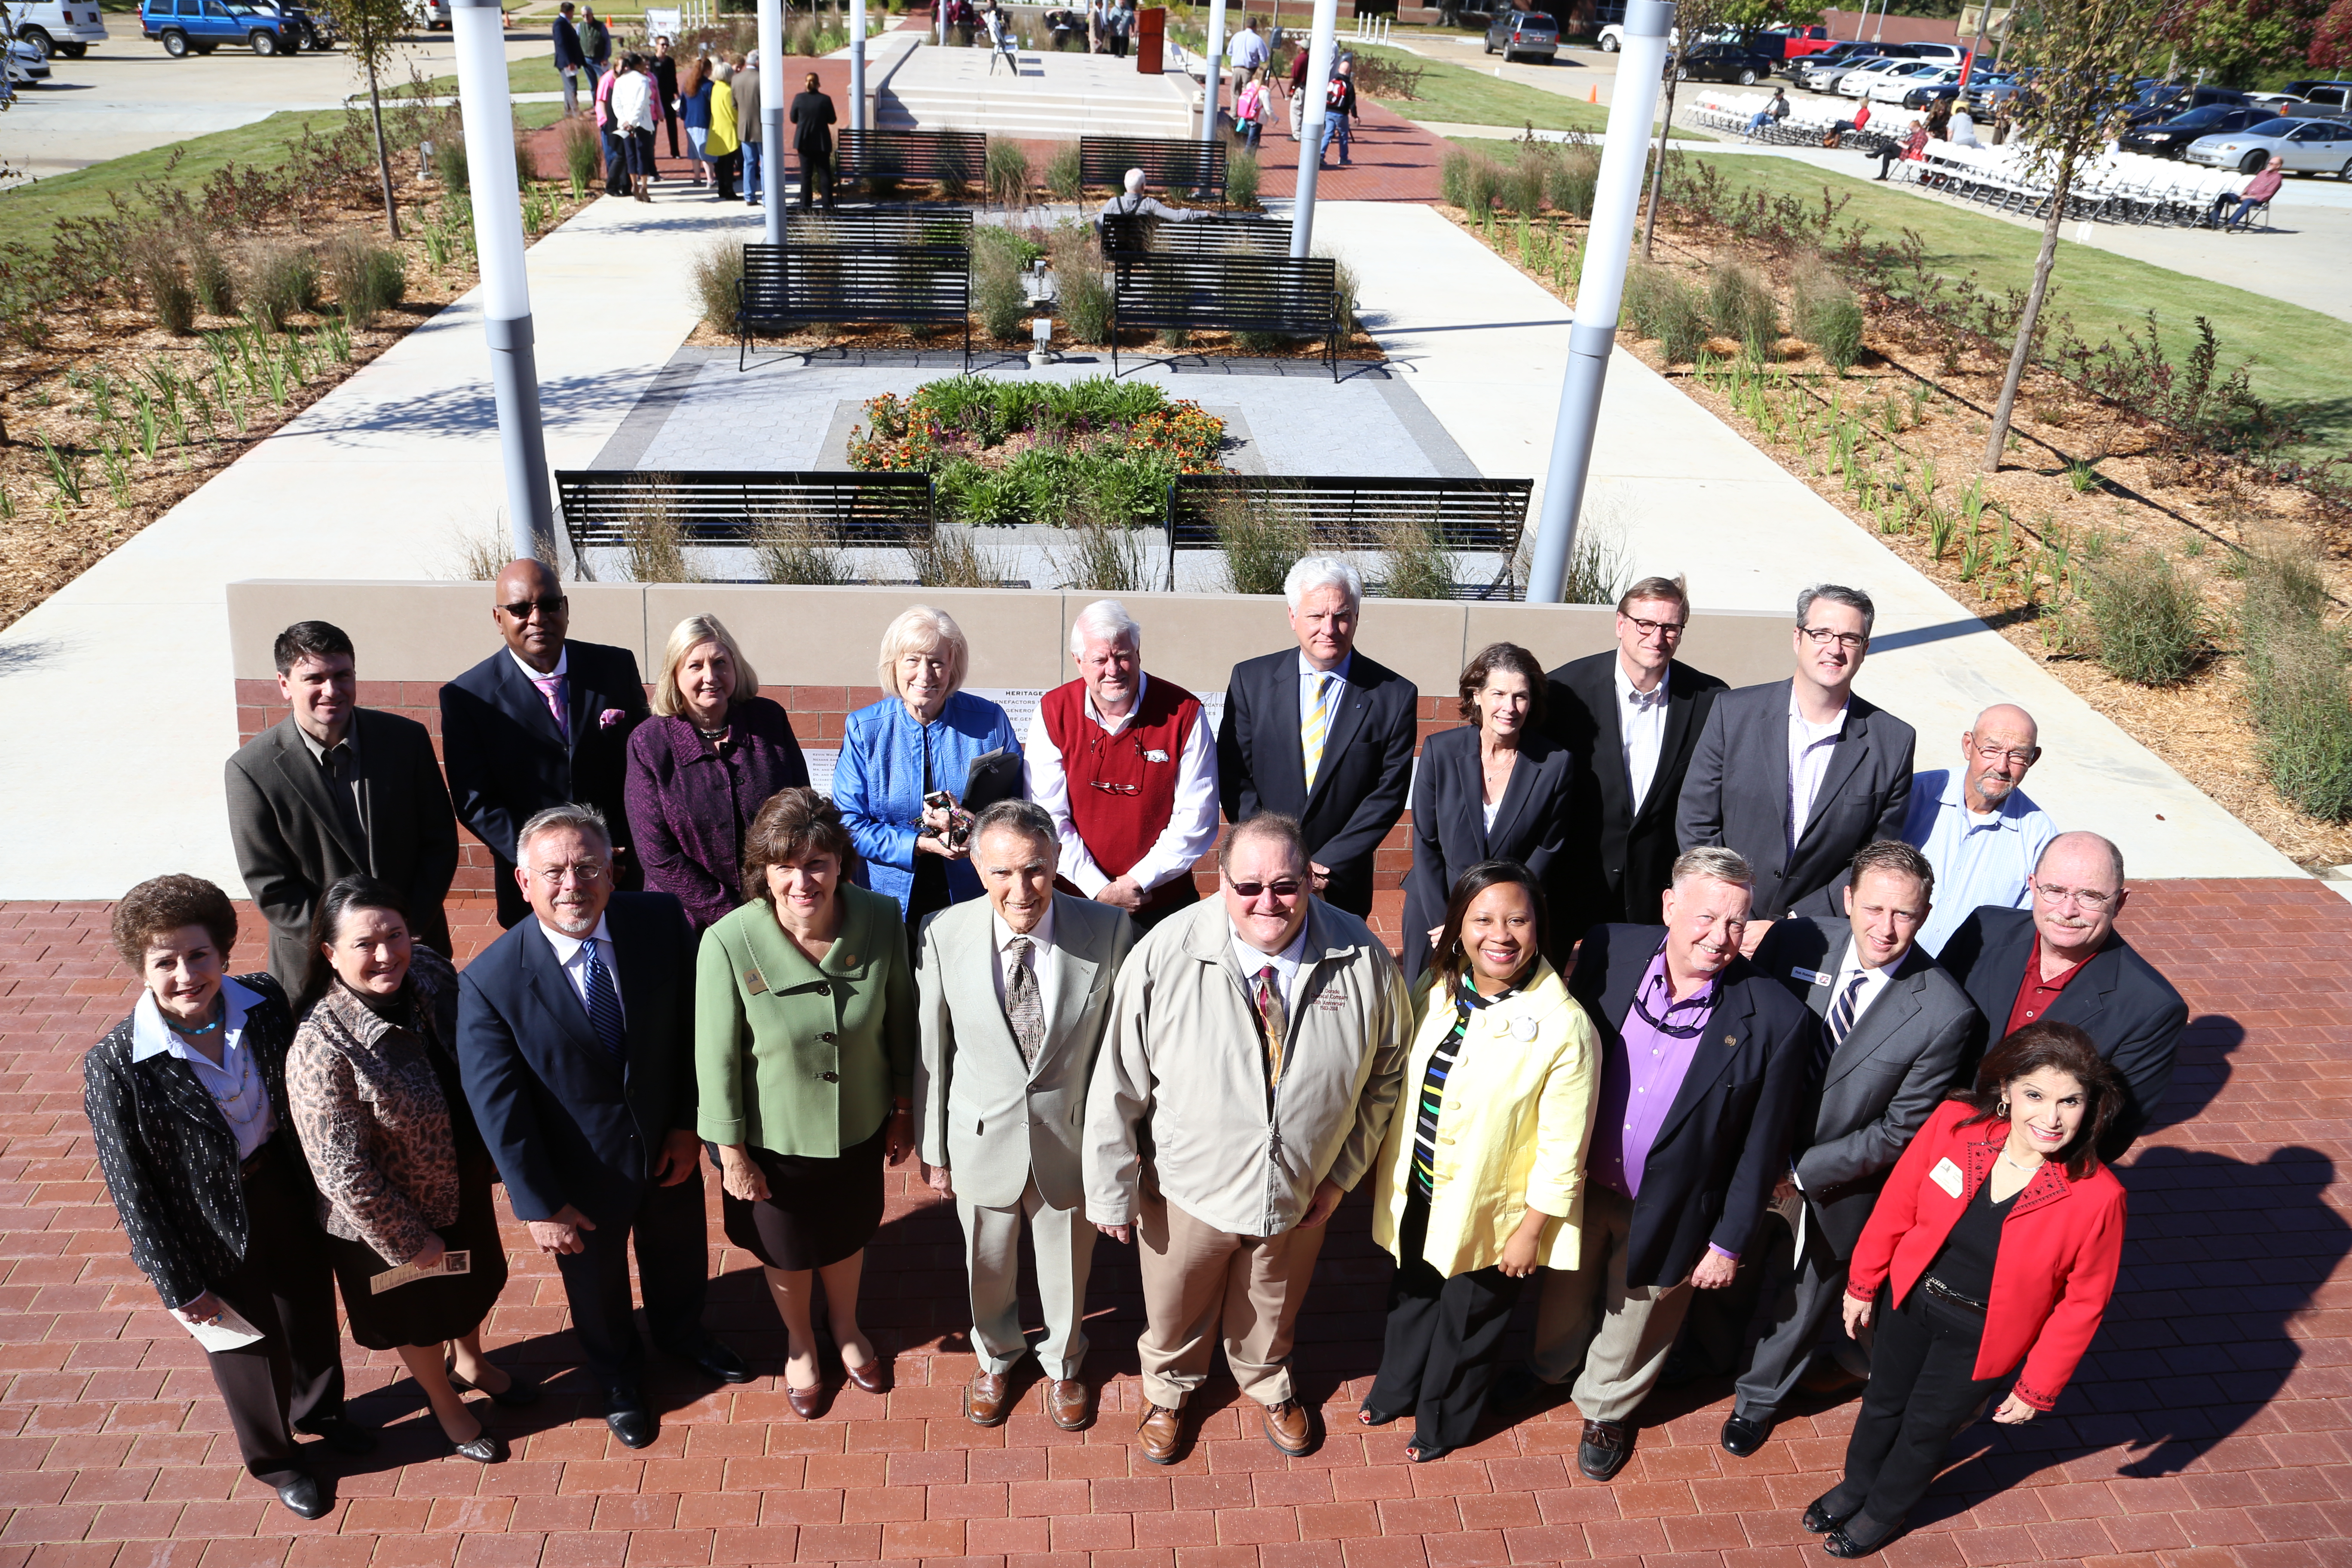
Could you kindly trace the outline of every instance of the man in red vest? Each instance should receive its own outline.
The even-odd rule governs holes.
[[[1029,796],[1052,815],[1061,844],[1060,884],[1072,892],[1128,910],[1143,929],[1200,899],[1191,869],[1215,844],[1218,827],[1217,754],[1198,699],[1171,682],[1149,677],[1140,667],[1141,629],[1118,601],[1106,599],[1086,606],[1073,622],[1070,647],[1080,677],[1045,694],[1032,721],[1024,749]]]

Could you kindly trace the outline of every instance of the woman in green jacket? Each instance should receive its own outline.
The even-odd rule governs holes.
[[[858,1327],[856,1312],[864,1249],[884,1215],[884,1163],[901,1164],[912,1148],[911,1094],[919,1038],[915,985],[897,900],[852,885],[855,847],[833,801],[808,788],[785,788],[764,803],[745,837],[744,904],[708,930],[698,954],[696,1037],[700,1134],[719,1148],[726,1236],[761,1262],[790,1339],[785,1381],[791,1407],[805,1419],[823,1413],[824,1388],[811,1318],[813,1273],[824,1288],[830,1324],[848,1380],[869,1394],[887,1393],[890,1369]]]

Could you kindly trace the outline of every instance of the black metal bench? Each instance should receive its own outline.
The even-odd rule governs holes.
[[[1227,145],[1221,136],[1206,142],[1186,139],[1155,139],[1118,137],[1080,137],[1081,185],[1121,188],[1127,171],[1140,168],[1150,187],[1213,194],[1221,207],[1225,202]]]
[[[737,316],[740,337],[739,370],[746,368],[753,334],[761,330],[786,330],[815,323],[880,322],[912,326],[950,325],[962,331],[964,368],[969,369],[971,355],[969,249],[966,246],[868,247],[802,243],[779,247],[746,244]]]
[[[1237,216],[1205,216],[1188,220],[1167,220],[1146,214],[1106,214],[1101,220],[1103,254],[1108,260],[1118,260],[1152,253],[1206,255],[1246,254],[1288,256],[1293,228],[1288,221]]]
[[[1231,509],[1243,508],[1302,532],[1315,549],[1376,550],[1386,546],[1401,528],[1420,528],[1445,551],[1499,554],[1506,564],[1476,598],[1508,596],[1511,564],[1524,528],[1531,490],[1531,479],[1382,478],[1354,476],[1261,476],[1213,474],[1180,476],[1171,486],[1168,503],[1169,587],[1173,591],[1175,552],[1220,548],[1218,519]]]
[[[840,180],[867,183],[879,179],[956,182],[977,185],[985,171],[986,136],[982,132],[844,129],[837,133],[837,175]]]
[[[576,556],[592,548],[626,548],[634,529],[656,517],[674,525],[685,545],[751,547],[770,529],[786,529],[814,535],[834,547],[900,547],[926,543],[931,539],[936,521],[931,477],[922,473],[719,470],[664,472],[617,470],[557,470],[555,477],[565,527]]]
[[[971,209],[956,207],[884,208],[789,217],[783,229],[786,246],[802,243],[865,247],[950,246],[969,248],[973,218]]]
[[[1113,289],[1112,342],[1115,377],[1119,374],[1118,336],[1122,326],[1172,331],[1217,330],[1320,339],[1335,382],[1341,325],[1335,262],[1331,258],[1244,254],[1199,255],[1147,251],[1119,263]]]

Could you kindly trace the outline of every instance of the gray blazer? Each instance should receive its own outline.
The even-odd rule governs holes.
[[[1025,1067],[999,999],[992,967],[993,910],[984,898],[954,905],[926,921],[916,960],[922,1045],[914,1094],[918,1146],[924,1163],[950,1168],[957,1194],[982,1207],[1006,1207],[1017,1204],[1033,1174],[1046,1205],[1058,1209],[1077,1209],[1083,1201],[1081,1154],[1087,1089],[1108,1020],[1112,982],[1138,935],[1132,919],[1115,907],[1056,892],[1052,915],[1062,971],[1034,1069]]]
[[[1850,1258],[1889,1170],[1943,1096],[1978,1025],[1978,1012],[1962,987],[1915,943],[1818,1074],[1818,1090],[1798,1118],[1794,1166],[1822,1233],[1839,1258]],[[1776,922],[1753,956],[1755,964],[1780,981],[1824,1021],[1834,1002],[1835,980],[1853,942],[1851,927],[1844,920],[1793,917]]]
[[[1684,850],[1701,846],[1728,847],[1748,858],[1757,876],[1752,911],[1757,919],[1777,920],[1793,912],[1839,917],[1833,893],[1855,852],[1876,838],[1900,838],[1907,814],[1916,737],[1911,726],[1861,698],[1851,697],[1844,731],[1835,745],[1803,835],[1791,852],[1788,840],[1790,811],[1788,721],[1791,680],[1717,693],[1694,751],[1677,806],[1677,841]]]

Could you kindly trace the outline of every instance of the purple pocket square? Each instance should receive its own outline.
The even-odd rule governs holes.
[[[627,718],[625,710],[614,709],[605,709],[599,715],[599,728],[608,730],[620,724]]]

